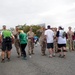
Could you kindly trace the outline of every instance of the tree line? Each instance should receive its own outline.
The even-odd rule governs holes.
[[[40,36],[39,31],[41,28],[41,26],[37,25],[30,25],[30,26],[25,24],[26,25],[18,25],[20,30],[23,30],[26,34],[29,30],[31,26],[32,27],[33,31],[35,34],[35,35],[39,37]]]

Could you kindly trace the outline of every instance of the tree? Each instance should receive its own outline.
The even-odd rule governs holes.
[[[26,34],[29,30],[31,26],[32,27],[33,31],[36,35],[37,36],[39,37],[39,35],[37,31],[38,30],[42,27],[37,25],[32,25],[30,26],[25,24],[24,25],[20,25],[20,30],[23,30]]]

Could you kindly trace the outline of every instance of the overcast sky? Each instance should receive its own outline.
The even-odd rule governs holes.
[[[66,28],[69,26],[72,26],[74,29],[75,25],[75,0],[0,0],[0,29],[4,23],[5,24],[6,24],[8,28],[10,27],[14,27],[19,24],[26,24],[24,23],[29,24],[37,24],[46,23],[47,26],[49,24],[53,27],[57,26],[56,27],[61,25]]]

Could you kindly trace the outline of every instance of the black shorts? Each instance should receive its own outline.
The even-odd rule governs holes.
[[[66,47],[66,44],[58,44],[58,48],[65,47]]]
[[[47,43],[47,47],[48,49],[51,48],[53,49],[53,43]]]
[[[7,51],[5,50],[10,51],[12,48],[12,42],[2,42],[2,51]]]

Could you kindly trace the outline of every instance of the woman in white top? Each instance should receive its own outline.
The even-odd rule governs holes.
[[[63,28],[60,26],[56,36],[57,36],[57,40],[58,46],[59,57],[60,57],[64,58],[66,54],[66,34]]]

